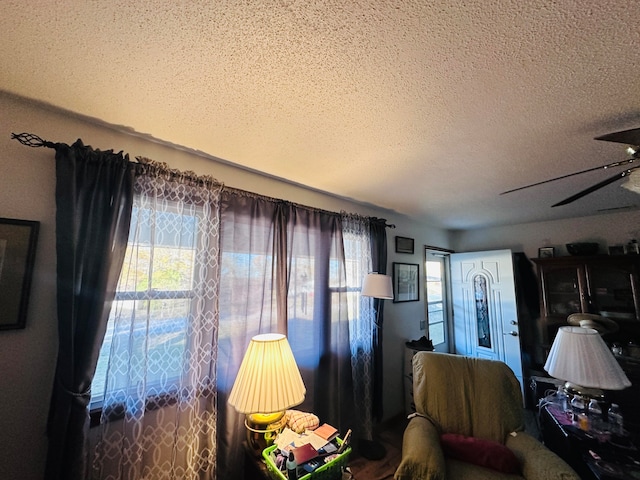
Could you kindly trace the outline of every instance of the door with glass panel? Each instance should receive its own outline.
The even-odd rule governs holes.
[[[493,251],[451,254],[451,270],[452,298],[454,317],[454,341],[456,353],[475,357],[501,360],[511,368],[523,387],[523,377],[514,273],[513,254],[509,249]]]

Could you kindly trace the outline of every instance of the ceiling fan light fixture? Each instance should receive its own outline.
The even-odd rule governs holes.
[[[627,174],[627,179],[621,186],[628,190],[629,190],[635,193],[640,193],[640,170],[635,169],[628,176]]]
[[[639,157],[640,155],[640,146],[628,146],[626,150],[627,154],[634,158],[634,159]]]

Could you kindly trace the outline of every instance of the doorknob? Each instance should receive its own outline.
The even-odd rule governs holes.
[[[518,323],[517,321],[513,320],[511,320],[510,323],[512,325],[517,325]]]
[[[516,337],[518,336],[518,332],[514,331],[511,331],[507,333],[503,333],[503,335],[510,335]]]

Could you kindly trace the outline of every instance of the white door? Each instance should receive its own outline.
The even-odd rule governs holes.
[[[502,360],[512,369],[519,381],[524,395],[522,365],[520,346],[512,251],[508,250],[451,254],[451,273],[455,353],[475,357]]]

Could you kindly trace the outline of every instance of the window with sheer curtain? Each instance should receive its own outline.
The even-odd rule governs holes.
[[[226,401],[250,338],[257,333],[280,332],[287,335],[307,388],[305,403],[298,408],[317,413],[323,420],[354,431],[365,438],[371,435],[371,387],[373,318],[370,299],[359,296],[362,277],[372,269],[367,217],[335,214],[235,190],[191,184],[161,176],[138,178],[128,248],[92,388],[92,407],[102,411],[94,442],[94,478],[111,479],[164,478],[168,479],[233,478],[244,458],[241,443],[245,435],[243,419]]]
[[[372,377],[374,409],[378,409],[382,313],[380,308],[373,322],[373,300],[359,295],[363,276],[373,268],[384,274],[386,265],[386,222],[380,219],[328,212],[223,187],[212,178],[169,169],[166,165],[139,157],[136,165],[126,155],[97,151],[78,140],[73,146],[45,141],[30,133],[16,136],[25,145],[56,148],[56,176],[59,348],[48,427],[47,478],[118,480],[206,480],[243,477],[242,418],[225,403],[250,338],[260,332],[282,332],[288,335],[307,387],[307,396],[300,408],[317,413],[324,421],[354,430],[355,436],[370,437]],[[87,402],[98,421],[87,435]]]
[[[203,185],[149,166],[146,174],[137,176],[129,239],[125,258],[92,386],[92,408],[100,408],[101,420],[96,433],[93,464],[93,478],[104,480],[152,478],[157,479],[194,479],[215,477],[217,429],[216,407],[217,295],[219,278],[218,257],[218,235],[219,227],[218,204],[221,187],[213,183]]]

